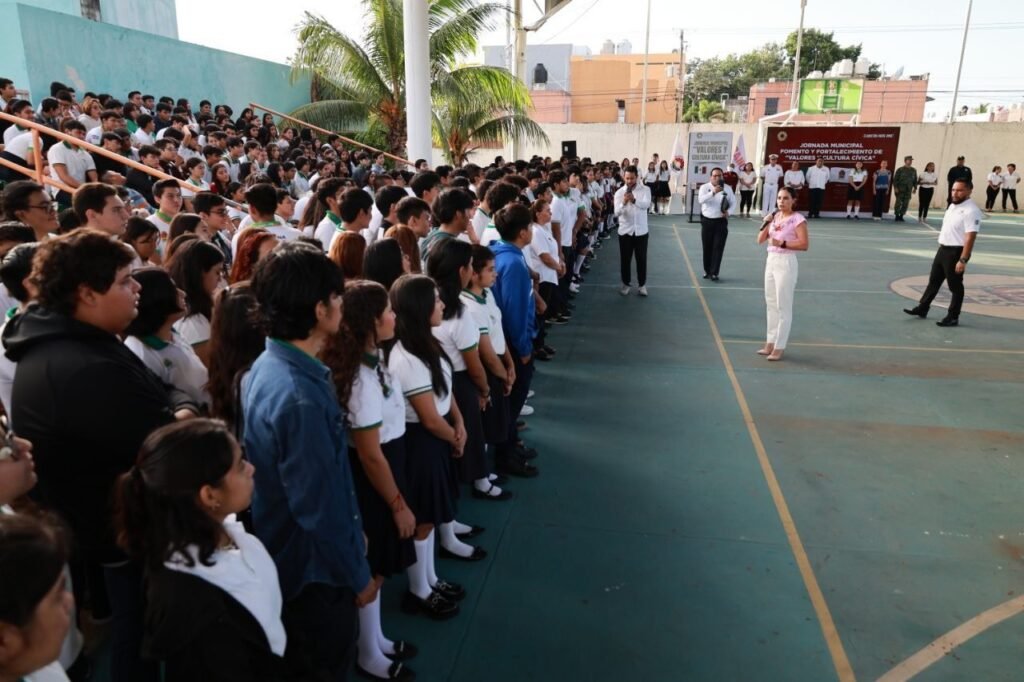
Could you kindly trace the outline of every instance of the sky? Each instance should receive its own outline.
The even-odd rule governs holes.
[[[930,73],[929,95],[936,100],[928,108],[929,113],[942,118],[951,106],[968,0],[807,0],[804,25],[833,32],[840,45],[862,43],[864,58],[882,64],[890,75],[902,67],[905,75]],[[251,0],[177,0],[179,36],[182,40],[284,63],[297,46],[294,30],[306,11],[322,15],[346,33],[360,35],[364,27],[361,0],[294,0],[282,3],[270,3],[254,12]],[[681,30],[685,36],[688,60],[746,51],[771,41],[780,42],[799,25],[800,0],[734,0],[727,4],[700,0],[651,0],[650,52],[668,52],[679,47]],[[1024,17],[1006,0],[977,0],[973,5],[960,86],[959,104],[1024,105],[1024,65],[1019,47],[1024,43]],[[529,33],[528,43],[569,43],[589,46],[596,54],[605,39],[631,41],[634,53],[643,53],[646,14],[642,0],[573,0],[538,31]],[[480,38],[483,45],[504,45],[507,37],[503,20]],[[540,15],[533,0],[523,0],[526,24],[533,23]]]

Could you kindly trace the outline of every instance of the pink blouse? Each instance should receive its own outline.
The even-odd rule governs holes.
[[[784,219],[780,213],[776,215],[769,230],[769,238],[778,241],[794,241],[798,239],[797,228],[801,223],[805,222],[804,218],[801,214],[794,212],[789,217]],[[768,240],[767,252],[772,253],[796,253],[796,250],[785,249],[780,246],[772,246]]]

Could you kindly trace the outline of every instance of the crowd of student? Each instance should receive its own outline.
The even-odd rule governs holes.
[[[509,500],[508,477],[537,477],[536,452],[519,438],[536,363],[556,357],[547,330],[571,321],[577,294],[596,252],[617,224],[613,199],[625,169],[613,163],[542,159],[434,169],[418,160],[415,172],[385,169],[385,157],[350,152],[334,137],[321,141],[255,118],[202,102],[197,116],[180,99],[175,106],[132,92],[123,103],[89,93],[80,106],[73,97],[59,128],[194,184],[193,191],[58,143],[49,146],[50,171],[75,190],[66,196],[9,175],[1,196],[0,273],[7,312],[0,363],[0,396],[6,416],[0,453],[0,581],[6,587],[0,600],[0,680],[89,679],[96,640],[108,639],[113,681],[182,680],[340,680],[352,668],[373,679],[411,679],[415,645],[383,634],[380,592],[389,577],[407,575],[402,610],[440,620],[456,616],[467,590],[439,575],[435,556],[478,562],[487,552],[470,541],[485,530],[460,517],[459,499]]]

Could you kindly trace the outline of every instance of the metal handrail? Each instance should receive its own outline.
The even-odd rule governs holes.
[[[336,135],[348,144],[355,145],[374,152],[380,154],[409,166],[414,166],[414,163],[406,159],[394,155],[366,144],[314,125],[258,104],[250,102],[250,108],[257,109],[271,114],[280,118],[305,127],[325,135]]]
[[[116,153],[38,123],[0,112],[0,120],[4,120],[32,130],[34,161],[36,165],[35,173],[25,173],[26,169],[2,159],[4,165],[37,179],[40,184],[50,184],[70,193],[74,191],[63,183],[43,175],[40,134],[45,134],[59,140],[84,149],[90,152],[116,161],[130,168],[140,171],[156,178],[173,180],[181,187],[195,194],[198,190],[194,185]],[[237,208],[243,209],[246,207],[225,197],[225,202]]]

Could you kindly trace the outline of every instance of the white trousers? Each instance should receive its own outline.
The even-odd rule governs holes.
[[[768,253],[765,269],[765,297],[767,312],[767,342],[779,350],[785,349],[791,329],[794,293],[798,275],[798,261],[795,253]]]
[[[778,186],[767,183],[763,183],[762,210],[762,214],[767,215],[777,210],[777,202]]]

